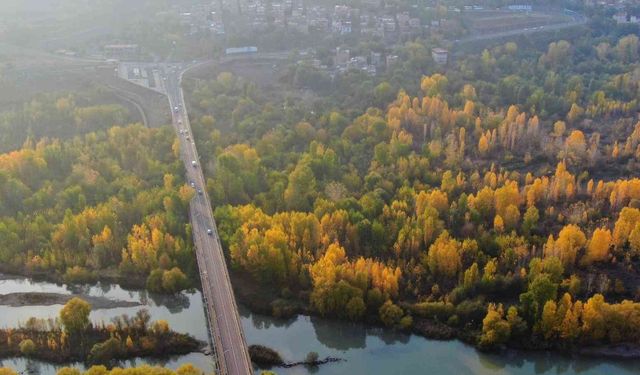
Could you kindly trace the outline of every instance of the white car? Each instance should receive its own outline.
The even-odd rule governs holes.
[[[211,236],[213,233],[212,229],[207,229],[207,234]]]

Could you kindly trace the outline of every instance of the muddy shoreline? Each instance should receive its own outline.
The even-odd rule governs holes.
[[[15,292],[17,293],[0,294],[0,305],[13,307],[40,306],[63,305],[71,299],[75,297],[81,298],[89,303],[94,310],[101,309],[142,306],[139,302],[117,300],[113,300],[103,297],[98,297],[80,294],[65,294],[37,292]]]

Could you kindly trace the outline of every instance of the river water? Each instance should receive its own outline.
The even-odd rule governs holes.
[[[344,374],[354,375],[423,374],[514,374],[521,375],[546,374],[623,375],[640,373],[640,361],[624,361],[580,358],[569,358],[549,353],[515,353],[499,356],[480,353],[473,348],[456,341],[437,341],[384,329],[305,316],[285,320],[252,313],[242,308],[241,317],[248,343],[265,345],[278,351],[286,361],[303,360],[308,352],[315,351],[322,357],[331,356],[343,358],[343,362],[324,365],[317,368],[298,367],[289,369],[272,369],[280,375],[316,374],[321,375]],[[166,319],[174,330],[191,334],[200,340],[206,340],[206,327],[200,292],[183,293],[176,297],[157,296],[143,291],[127,291],[116,285],[102,284],[89,287],[72,287],[22,278],[0,279],[0,294],[24,292],[80,293],[117,300],[138,302],[145,306],[94,310],[91,314],[92,321],[107,321],[116,316],[123,314],[133,315],[140,307],[148,309],[153,320]],[[62,305],[16,307],[0,306],[0,327],[12,327],[32,316],[40,318],[55,318]],[[176,368],[184,363],[192,363],[206,371],[212,371],[211,358],[199,353],[194,353],[158,361],[138,359],[124,362],[121,366],[132,366],[147,363]],[[22,359],[0,360],[0,365],[13,368],[24,373],[50,375],[55,374],[57,366],[37,361]],[[82,369],[83,364],[70,364]]]

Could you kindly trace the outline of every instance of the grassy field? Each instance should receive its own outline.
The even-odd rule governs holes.
[[[487,11],[483,12],[474,12],[465,14],[464,21],[472,33],[494,33],[526,28],[531,28],[562,23],[570,21],[570,18],[560,15],[555,15],[544,13],[533,12],[529,13],[520,13],[500,11]]]

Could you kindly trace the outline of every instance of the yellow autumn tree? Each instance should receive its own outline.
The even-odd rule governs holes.
[[[584,234],[578,226],[571,224],[564,227],[560,232],[556,241],[555,240],[554,249],[555,254],[560,259],[566,268],[570,268],[575,265],[576,257],[579,250],[585,246],[587,240]]]
[[[428,268],[437,276],[446,277],[455,277],[460,270],[461,266],[461,259],[460,250],[461,244],[450,236],[448,232],[444,231],[429,248],[427,259]]]
[[[549,299],[544,306],[540,323],[540,332],[542,333],[546,340],[553,338],[557,329],[557,322],[556,318],[557,306],[555,301]]]
[[[611,231],[605,228],[597,228],[593,233],[591,238],[587,247],[587,252],[584,258],[584,262],[587,264],[594,262],[599,262],[607,260],[612,242],[612,236]]]
[[[640,223],[640,210],[636,208],[624,207],[621,211],[619,215],[618,219],[615,224],[613,234],[613,241],[616,247],[619,248],[625,246],[630,237],[631,234],[635,229],[638,223]]]
[[[493,222],[494,230],[499,233],[503,233],[505,225],[504,226],[504,221],[500,215],[496,215]]]
[[[486,156],[489,150],[489,141],[485,134],[482,134],[479,139],[478,144],[478,151],[481,156]]]

